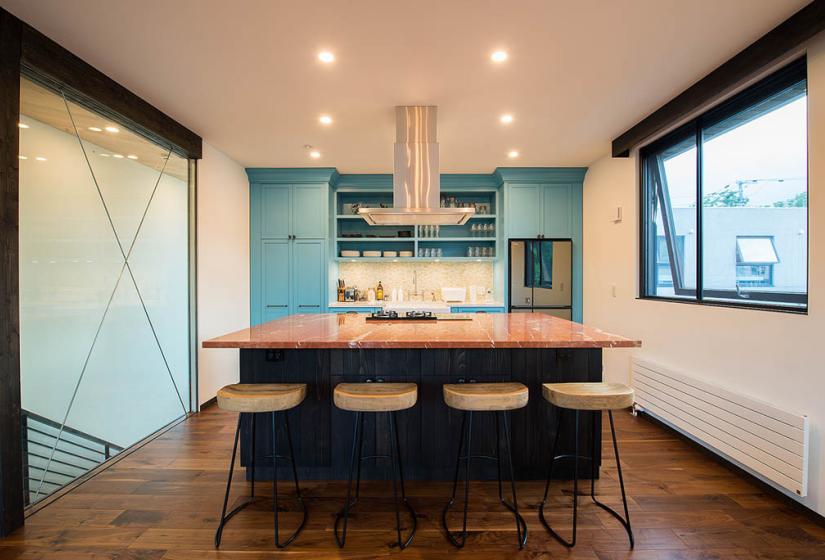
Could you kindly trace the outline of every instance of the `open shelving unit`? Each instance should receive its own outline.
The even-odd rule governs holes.
[[[430,237],[423,226],[370,226],[357,213],[357,207],[391,207],[393,198],[392,191],[385,188],[348,188],[334,192],[333,238],[335,242],[335,260],[341,262],[490,262],[497,260],[501,252],[501,225],[498,218],[499,200],[498,189],[478,187],[451,189],[442,188],[442,197],[455,197],[458,203],[473,203],[486,206],[486,214],[475,214],[466,224],[459,226],[439,226],[439,237]],[[363,257],[363,251],[412,251],[413,257]],[[492,256],[468,256],[468,249],[473,247],[486,248],[492,252]],[[344,257],[340,255],[343,250],[352,250],[361,252],[361,257]],[[442,256],[423,256],[423,252],[440,250]],[[475,232],[478,226],[493,227],[483,232]]]

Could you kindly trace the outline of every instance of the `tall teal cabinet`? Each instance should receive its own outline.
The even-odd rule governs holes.
[[[582,187],[587,168],[498,168],[495,173],[500,179],[503,191],[506,239],[524,238],[573,239],[573,320],[582,322]]]
[[[327,287],[330,186],[338,174],[330,168],[274,169],[246,169],[250,182],[250,227],[251,323],[255,325],[294,313],[324,313],[327,307]]]

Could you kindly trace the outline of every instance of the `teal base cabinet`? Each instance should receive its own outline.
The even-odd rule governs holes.
[[[573,290],[573,321],[582,322],[582,188],[587,168],[498,168],[495,173],[500,177],[504,194],[504,204],[505,252],[509,239],[528,238],[561,239],[571,239],[573,250],[573,268],[572,272]],[[510,272],[505,269],[505,276]]]
[[[326,313],[328,266],[329,202],[330,184],[338,176],[333,168],[314,169],[247,169],[250,185],[250,208],[251,324],[255,325],[297,313]]]
[[[505,313],[505,307],[488,307],[484,306],[480,307],[464,306],[454,306],[450,309],[452,313]]]

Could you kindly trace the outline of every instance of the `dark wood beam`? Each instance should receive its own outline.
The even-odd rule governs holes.
[[[21,36],[21,22],[0,8],[0,538],[23,525],[23,481],[20,410],[19,300],[18,269],[19,246],[18,233],[18,174],[19,134],[17,126],[19,115]]]
[[[683,120],[699,109],[718,99],[733,88],[743,84],[772,64],[791,53],[809,39],[825,29],[825,0],[815,0],[796,13],[661,107],[612,141],[612,157],[628,157],[631,149],[639,145],[645,140]]]
[[[78,93],[80,97],[95,101],[93,109],[105,115],[110,115],[128,123],[134,129],[164,145],[171,142],[176,151],[189,158],[200,159],[202,155],[202,139],[196,134],[35,29],[22,22],[22,63],[45,75],[69,90]]]

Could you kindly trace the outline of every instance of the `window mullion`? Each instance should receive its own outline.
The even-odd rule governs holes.
[[[700,119],[696,125],[695,137],[696,147],[696,257],[696,300],[700,303],[703,299],[703,190],[703,167],[702,124]]]

